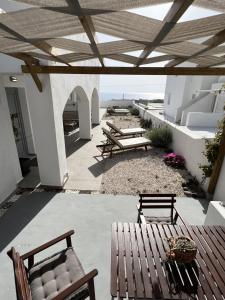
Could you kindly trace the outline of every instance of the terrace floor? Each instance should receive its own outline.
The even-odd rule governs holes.
[[[14,245],[18,251],[23,253],[61,234],[70,229],[75,229],[75,234],[72,239],[74,247],[83,265],[86,272],[94,268],[98,268],[99,274],[96,279],[96,299],[101,300],[111,299],[110,294],[110,253],[111,231],[111,224],[116,221],[127,222],[135,222],[137,217],[136,206],[138,200],[137,196],[89,195],[85,194],[41,192],[35,192],[28,195],[24,195],[15,202],[0,220],[0,263],[1,267],[0,280],[0,299],[11,300],[16,300],[12,264],[6,253]],[[176,205],[182,216],[192,224],[203,224],[208,204],[206,200],[199,201],[192,198],[178,198]],[[59,249],[59,245],[43,253],[45,256]],[[39,256],[38,259],[43,257]]]

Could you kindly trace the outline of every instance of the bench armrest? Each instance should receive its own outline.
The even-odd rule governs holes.
[[[94,281],[93,282],[94,277],[98,274],[98,271],[95,269],[90,272],[77,281],[73,283],[67,288],[61,292],[51,300],[63,300],[81,287],[85,284],[87,283],[88,284],[89,294],[90,300],[95,300]]]
[[[48,248],[65,239],[66,239],[67,245],[67,247],[72,247],[71,235],[75,234],[74,233],[74,230],[71,230],[61,235],[42,245],[28,252],[21,256],[22,259],[24,260],[28,259],[28,266],[29,268],[33,266],[34,262],[34,255]]]

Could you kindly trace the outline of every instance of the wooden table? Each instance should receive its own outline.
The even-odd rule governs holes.
[[[112,228],[111,261],[111,292],[112,298],[124,299],[215,299],[225,299],[225,228],[218,226],[195,226],[161,225],[142,225],[131,223],[113,223]],[[196,243],[198,250],[196,258],[191,264],[186,265],[182,265],[172,262],[168,262],[166,255],[168,248],[167,238],[171,236],[178,236],[183,235],[188,236],[193,239]]]

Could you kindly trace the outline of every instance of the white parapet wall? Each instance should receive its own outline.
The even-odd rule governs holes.
[[[222,202],[216,201],[211,201],[209,204],[209,205],[205,221],[204,225],[221,225],[225,226],[225,208],[222,204]]]
[[[195,112],[189,112],[187,116],[186,126],[189,127],[206,127],[210,128],[210,127],[214,128],[218,126],[219,121],[220,121],[223,119],[224,115],[224,113],[213,113]]]
[[[158,112],[144,109],[138,105],[134,104],[135,107],[139,109],[140,116],[145,119],[151,119],[154,126],[160,126],[164,125],[169,127],[171,129],[173,137],[173,141],[171,146],[174,151],[184,157],[186,161],[186,166],[188,170],[192,175],[196,177],[199,182],[203,181],[202,180],[202,172],[198,165],[202,164],[206,164],[207,162],[203,154],[205,147],[205,140],[203,136],[196,135],[192,130],[186,127],[177,125],[165,119],[164,115],[160,115]],[[204,184],[203,188],[206,190],[207,188],[207,184]]]
[[[116,106],[125,107],[132,106],[134,101],[130,100],[123,99],[125,100],[119,100],[115,99],[115,100],[104,101],[100,101],[100,107],[102,108],[106,108],[112,106]]]

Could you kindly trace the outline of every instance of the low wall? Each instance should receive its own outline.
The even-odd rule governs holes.
[[[140,116],[145,119],[151,119],[153,123],[153,126],[157,126],[166,125],[171,129],[173,137],[173,141],[171,146],[174,151],[184,157],[186,161],[186,166],[188,170],[192,175],[196,177],[200,183],[202,179],[202,173],[199,168],[199,164],[203,164],[207,163],[205,158],[203,154],[205,147],[205,140],[202,138],[196,138],[190,135],[185,131],[184,127],[179,126],[165,119],[163,115],[156,115],[150,111],[142,108],[135,104],[133,105],[139,109]],[[203,187],[206,191],[207,187],[207,183]]]
[[[115,106],[126,107],[131,106],[133,105],[133,101],[131,100],[111,100],[107,101],[100,101],[100,107],[102,108],[106,108],[111,106]]]
[[[225,226],[225,207],[221,205],[222,204],[218,201],[211,201],[209,205],[205,221],[204,225],[221,225]]]
[[[195,112],[189,112],[187,116],[186,126],[192,127],[190,126],[201,127],[217,127],[219,121],[223,119],[224,115],[223,113],[213,113]]]

